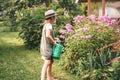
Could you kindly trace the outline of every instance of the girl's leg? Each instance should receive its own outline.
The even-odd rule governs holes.
[[[48,80],[51,80],[51,76],[52,66],[52,61],[49,66],[47,68],[47,74]]]
[[[44,60],[44,64],[42,68],[41,75],[41,80],[45,80],[45,78],[48,66],[51,64],[51,60]]]

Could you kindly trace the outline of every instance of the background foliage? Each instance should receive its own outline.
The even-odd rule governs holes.
[[[68,0],[64,1],[60,0],[59,3],[53,2],[55,1],[50,0],[50,2],[47,0],[24,0],[13,0],[15,1],[9,0],[11,1],[3,1],[2,4],[3,2],[2,8],[3,6],[3,14],[4,23],[5,25],[11,27],[9,28],[10,30],[8,31],[19,31],[20,33],[20,37],[23,38],[25,44],[27,48],[31,49],[38,48],[40,41],[41,34],[41,30],[43,25],[42,24],[44,20],[44,12],[49,9],[52,9],[56,11],[58,15],[57,19],[56,28],[55,26],[55,31],[56,37],[59,34],[58,31],[62,25],[65,25],[65,23],[70,22],[71,22],[71,20],[74,15],[79,13],[83,14],[82,11],[80,12],[80,5],[76,4],[71,0],[67,1]],[[74,6],[70,8],[67,6],[70,6],[72,5]],[[77,12],[73,11],[76,10]],[[64,3],[64,7],[63,5]]]
[[[57,15],[57,22],[54,28],[55,32],[55,36],[60,38],[65,48],[65,52],[62,56],[62,62],[59,63],[63,66],[64,66],[64,69],[73,74],[77,76],[79,76],[84,80],[119,80],[120,69],[119,68],[120,66],[118,61],[115,65],[115,63],[114,58],[119,57],[120,53],[118,52],[112,52],[113,46],[108,47],[109,43],[110,44],[119,40],[120,38],[119,32],[120,32],[119,28],[115,25],[114,27],[115,21],[115,20],[109,18],[104,16],[105,17],[97,18],[99,17],[93,15],[88,17],[84,17],[86,16],[86,5],[85,3],[75,4],[73,0],[59,0],[59,3],[54,3],[53,0],[50,0],[50,2],[47,0],[3,0],[5,1],[0,1],[0,7],[3,13],[2,16],[2,20],[4,21],[4,25],[8,26],[9,31],[17,31],[19,32],[19,36],[23,39],[23,41],[27,48],[32,49],[38,49],[39,47],[41,35],[44,19],[44,12],[49,9],[52,9],[56,11]],[[102,51],[98,49],[104,46],[107,46],[107,48]],[[100,3],[97,4],[92,6],[93,10],[97,6],[98,9]],[[92,11],[97,14],[97,10]],[[82,15],[84,16],[75,16],[78,14]],[[119,45],[117,45],[118,47],[119,49]]]

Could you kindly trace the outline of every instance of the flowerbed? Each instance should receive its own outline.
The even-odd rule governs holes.
[[[87,17],[79,16],[79,15],[73,18],[73,24],[69,24],[71,23],[66,24],[65,28],[61,29],[59,32],[61,33],[60,37],[63,42],[64,47],[65,45],[65,50],[63,56],[61,64],[63,64],[65,69],[71,73],[82,77],[82,79],[86,79],[97,80],[101,79],[104,80],[108,79],[110,76],[109,71],[105,65],[104,64],[108,61],[112,60],[113,58],[118,56],[120,54],[118,53],[111,52],[111,47],[108,48],[102,51],[99,50],[99,48],[100,48],[116,41],[115,35],[113,35],[115,31],[116,31],[114,27],[116,26],[116,19],[112,19],[108,17],[104,16],[99,17],[92,15]]]

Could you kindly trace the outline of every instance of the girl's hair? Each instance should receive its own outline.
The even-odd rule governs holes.
[[[44,20],[44,24],[47,24],[45,23],[49,22],[54,18],[56,17],[54,16],[47,18]]]

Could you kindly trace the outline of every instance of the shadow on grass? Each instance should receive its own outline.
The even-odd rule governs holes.
[[[8,32],[5,33],[5,32],[1,33],[0,32],[0,37],[1,35],[0,40],[0,56],[2,54],[6,54],[13,53],[13,54],[26,50],[23,44],[23,41],[17,38],[17,34],[19,34],[17,32],[13,32],[9,33],[10,32],[6,33]]]
[[[0,80],[39,80],[40,78],[40,73],[41,67],[40,65],[42,64],[40,56],[38,51],[30,50],[26,49],[23,44],[22,42],[18,42],[20,44],[17,44],[17,40],[18,41],[17,39],[10,38],[12,39],[8,38],[10,39],[6,38],[1,38],[0,41]],[[7,40],[11,40],[12,41],[7,41]]]
[[[25,50],[24,45],[0,45],[0,54],[7,54],[11,52],[16,53],[14,52],[19,52],[20,51],[21,53],[21,50]]]

